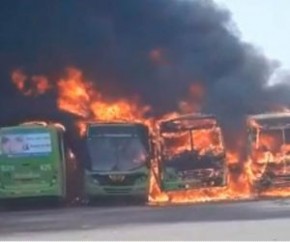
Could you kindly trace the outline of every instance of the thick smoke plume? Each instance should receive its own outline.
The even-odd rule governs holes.
[[[15,69],[21,68],[32,75],[40,76],[44,75],[51,80],[57,80],[67,66],[74,66],[82,70],[88,80],[95,82],[103,93],[111,98],[133,96],[137,95],[142,102],[152,107],[152,115],[158,115],[177,110],[184,98],[190,94],[190,87],[196,85],[201,86],[204,91],[201,111],[217,114],[229,134],[241,125],[246,114],[270,110],[290,103],[289,87],[283,84],[269,88],[267,82],[275,68],[273,64],[251,46],[242,42],[234,31],[232,20],[229,12],[218,8],[212,1],[202,0],[198,1],[182,0],[71,0],[28,0],[22,1],[10,0],[1,2],[0,45],[1,93],[0,97],[1,125],[9,125],[25,120],[41,118],[62,121],[68,125],[72,124],[73,116],[57,110],[56,99],[57,93],[52,90],[40,96],[25,96],[17,91],[11,80],[11,72]]]

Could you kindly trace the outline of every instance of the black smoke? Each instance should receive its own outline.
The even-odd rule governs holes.
[[[265,87],[276,66],[250,45],[242,42],[234,29],[230,13],[226,10],[218,8],[212,1],[202,0],[45,0],[2,0],[0,10],[0,93],[0,125],[10,125],[26,119],[45,118],[71,123],[72,116],[59,112],[56,107],[56,93],[49,93],[36,98],[24,97],[11,84],[10,72],[16,68],[23,68],[27,73],[48,75],[52,80],[56,80],[67,66],[74,66],[82,69],[87,78],[96,82],[106,95],[113,97],[138,95],[144,104],[153,106],[154,116],[178,109],[178,104],[188,92],[190,85],[197,82],[204,84],[206,95],[202,111],[216,114],[226,129],[231,131],[241,126],[246,114],[266,111],[276,105],[290,103],[289,87],[284,84],[270,88]]]

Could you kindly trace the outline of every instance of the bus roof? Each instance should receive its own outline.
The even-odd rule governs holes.
[[[248,119],[262,120],[271,119],[289,118],[290,118],[290,112],[274,112],[272,113],[267,113],[251,115],[248,116]]]
[[[218,125],[217,120],[215,116],[210,114],[194,113],[193,114],[181,115],[180,116],[169,119],[162,121],[159,124],[161,133],[162,132],[174,132],[186,130],[201,129],[205,129],[213,127]]]
[[[117,121],[115,122],[88,122],[87,125],[88,127],[92,127],[107,126],[141,126],[139,125],[143,126],[147,126],[146,124],[139,122],[123,122]]]
[[[247,119],[247,124],[250,126],[261,129],[278,129],[289,128],[290,126],[290,113],[282,112],[277,112],[275,113],[268,113],[252,115],[249,115]]]
[[[33,122],[25,122],[18,125],[2,127],[0,129],[3,130],[8,130],[21,129],[26,128],[30,129],[37,128],[52,128],[57,129],[61,131],[65,131],[66,130],[64,126],[63,125],[59,123],[54,123],[40,122],[36,121],[38,122],[31,121]]]

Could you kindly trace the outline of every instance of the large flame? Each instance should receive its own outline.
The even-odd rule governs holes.
[[[58,81],[57,84],[59,94],[58,103],[58,107],[62,110],[78,115],[85,118],[90,116],[90,112],[89,108],[91,100],[91,96],[90,93],[92,89],[90,82],[84,82],[82,78],[82,73],[75,69],[69,68],[71,69],[67,69],[67,77]]]
[[[161,156],[157,157],[153,163],[151,171],[149,201],[151,204],[184,203],[201,202],[225,200],[238,199],[247,199],[252,198],[250,183],[247,174],[247,166],[242,167],[243,170],[238,175],[229,173],[227,179],[227,186],[223,187],[218,187],[196,188],[186,190],[172,191],[162,191],[160,186],[162,177],[160,167],[163,165],[159,163],[165,162],[161,158]],[[191,145],[201,156],[210,153],[216,155],[222,154],[225,150],[220,127],[214,126],[211,128],[202,128],[193,130],[190,137],[186,131],[174,133],[163,134],[159,141],[163,147],[167,146],[167,155],[171,156],[179,154],[183,151],[190,150]],[[226,162],[228,165],[237,164],[238,160],[238,153],[232,152],[226,153]],[[177,114],[172,114],[171,118],[177,117]],[[201,121],[205,122],[206,120]]]
[[[290,112],[286,109],[284,109],[282,114],[281,112],[277,114],[284,119],[288,119],[284,125],[273,125],[268,128],[267,127],[263,129],[262,125],[257,121],[253,119],[249,121],[250,127],[255,131],[255,137],[252,141],[251,146],[251,151],[249,155],[249,160],[250,168],[249,177],[253,186],[257,182],[266,177],[271,182],[280,177],[285,177],[290,176],[290,151],[289,136],[290,132],[289,127],[286,126],[290,124],[290,118],[286,114]],[[261,191],[259,196],[290,196],[290,191],[289,187],[290,183],[284,187],[280,187],[272,186],[267,189]],[[283,117],[283,113],[285,113],[285,116]]]
[[[134,100],[124,99],[110,100],[104,97],[98,89],[94,87],[92,83],[85,80],[81,71],[73,68],[68,68],[66,77],[62,79],[58,82],[58,90],[59,94],[58,101],[58,105],[61,110],[75,114],[83,118],[77,122],[81,134],[85,133],[85,123],[89,121],[115,121],[119,120],[126,121],[143,122],[148,123],[148,120],[145,120],[144,116],[146,112],[150,110],[150,106],[141,106]]]
[[[220,138],[223,131],[218,127],[210,129],[199,129],[192,133],[190,137],[184,132],[165,134],[161,139],[158,134],[159,130],[152,127],[154,122],[158,124],[160,120],[144,118],[146,114],[150,109],[150,107],[142,105],[135,99],[127,98],[108,98],[91,82],[86,80],[80,70],[73,68],[67,68],[65,76],[57,81],[55,86],[48,82],[48,78],[42,75],[35,75],[29,76],[19,69],[12,72],[11,78],[16,88],[26,96],[37,96],[45,93],[55,87],[58,94],[57,104],[60,110],[76,115],[76,124],[82,136],[86,130],[86,123],[92,121],[125,121],[140,122],[147,125],[153,133],[156,143],[156,150],[159,151],[162,143],[168,147],[167,155],[172,156],[188,149],[193,145],[200,155],[209,153],[218,154],[222,153],[226,150],[226,162],[229,167],[239,166],[239,172],[230,171],[227,178],[229,183],[224,187],[203,188],[180,191],[162,191],[161,187],[160,160],[160,153],[155,154],[152,158],[149,199],[150,203],[185,203],[242,199],[249,199],[257,196],[254,187],[254,182],[262,177],[267,171],[269,164],[275,164],[274,173],[290,174],[287,163],[290,158],[290,145],[284,142],[282,134],[276,133],[263,132],[261,125],[254,119],[249,120],[248,126],[257,130],[257,138],[254,143],[251,143],[252,151],[247,160],[241,162],[240,153],[240,147],[233,151],[225,149],[223,142]],[[200,82],[195,82],[189,89],[188,95],[179,104],[179,112],[175,112],[164,115],[161,120],[170,119],[179,117],[180,113],[200,112],[206,93]],[[287,188],[271,188],[257,195],[265,196],[290,196],[290,184]],[[155,64],[168,64],[163,49],[154,49],[149,53],[149,57]],[[280,112],[289,113],[289,108],[279,108]],[[237,135],[237,139],[247,141]],[[74,158],[72,151],[69,156]]]
[[[180,203],[194,203],[215,201],[228,200],[253,199],[255,195],[251,193],[251,189],[249,181],[247,176],[244,171],[241,175],[235,178],[230,173],[228,179],[228,186],[224,187],[202,188],[189,190],[177,191],[162,191],[159,185],[160,184],[158,166],[155,164],[151,170],[150,180],[149,195],[148,199],[150,204],[157,204]]]

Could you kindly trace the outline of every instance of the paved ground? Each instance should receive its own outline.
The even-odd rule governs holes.
[[[201,204],[188,206],[164,207],[127,206],[117,207],[87,207],[81,208],[47,209],[28,211],[0,212],[0,239],[3,240],[246,240],[290,240],[290,200],[274,200],[272,201],[238,202],[230,203]]]

